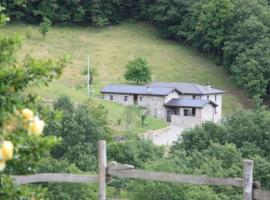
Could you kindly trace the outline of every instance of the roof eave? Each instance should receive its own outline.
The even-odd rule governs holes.
[[[110,94],[118,94],[133,95],[139,95],[154,96],[166,96],[169,94],[158,94],[144,93],[138,93],[126,92],[128,93],[120,92],[113,92],[101,91],[101,93],[105,94],[103,93]]]

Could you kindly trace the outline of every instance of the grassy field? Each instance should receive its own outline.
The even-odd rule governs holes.
[[[130,60],[140,56],[146,58],[152,67],[153,80],[158,81],[179,81],[194,82],[202,84],[209,82],[214,86],[224,90],[227,92],[224,97],[223,110],[224,115],[229,115],[238,108],[248,104],[246,96],[238,89],[234,85],[224,70],[218,66],[210,59],[192,49],[175,42],[162,39],[158,34],[155,29],[147,24],[139,23],[124,23],[122,24],[103,28],[89,27],[53,27],[44,40],[38,31],[38,27],[34,26],[29,29],[29,25],[19,24],[8,25],[0,30],[5,34],[19,34],[25,37],[27,30],[31,30],[31,38],[23,41],[22,49],[18,52],[18,56],[21,60],[27,53],[39,58],[45,58],[47,57],[56,58],[67,54],[71,56],[73,62],[65,69],[63,74],[60,79],[53,82],[49,87],[40,89],[31,89],[47,99],[51,99],[64,94],[69,96],[76,101],[80,101],[87,98],[86,91],[86,78],[83,74],[87,64],[87,55],[90,55],[91,66],[96,72],[92,89],[97,96],[101,87],[109,83],[113,83],[124,82],[123,75],[126,63]],[[109,105],[105,103],[110,110],[112,116],[117,114],[118,109],[114,109],[115,105]]]

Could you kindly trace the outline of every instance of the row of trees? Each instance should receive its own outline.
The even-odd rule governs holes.
[[[160,31],[167,37],[178,40],[194,47],[203,52],[210,53],[216,57],[216,62],[224,65],[225,68],[232,73],[233,78],[238,85],[244,87],[249,93],[252,96],[264,97],[268,92],[270,76],[270,61],[269,57],[270,49],[269,45],[270,40],[269,36],[270,26],[270,8],[265,0],[222,0],[174,1],[158,0],[150,9],[151,16],[150,17],[151,21],[156,24]]]
[[[40,0],[36,1],[20,0],[21,1],[13,0],[5,0],[1,1],[2,6],[7,7],[7,13],[12,19],[21,20],[32,23],[38,23],[45,17],[52,21],[54,23],[84,23],[93,24],[101,26],[118,23],[123,20],[131,16],[133,17],[140,18],[146,10],[147,6],[151,1],[147,0],[117,0],[111,1],[101,0],[81,0],[77,1],[69,0]]]

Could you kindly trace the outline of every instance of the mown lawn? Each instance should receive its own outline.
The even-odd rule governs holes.
[[[65,70],[60,79],[53,82],[48,88],[30,89],[46,99],[51,99],[61,95],[67,95],[76,101],[80,101],[87,98],[86,91],[86,78],[83,72],[87,65],[87,55],[90,55],[91,66],[95,71],[94,82],[92,86],[95,96],[98,96],[100,88],[109,83],[113,83],[124,82],[123,75],[126,63],[130,60],[138,56],[145,57],[152,66],[153,80],[158,81],[179,81],[194,82],[202,84],[209,82],[214,86],[227,91],[224,98],[223,107],[223,111],[224,115],[229,115],[238,108],[247,105],[247,97],[238,89],[234,85],[230,78],[220,66],[215,65],[212,60],[192,49],[175,42],[161,38],[153,27],[147,24],[141,23],[122,23],[122,24],[103,28],[70,26],[66,27],[53,27],[44,40],[38,31],[38,27],[21,24],[11,24],[1,29],[1,33],[8,34],[18,34],[25,38],[22,47],[17,56],[21,59],[27,54],[40,58],[50,57],[55,58],[67,54],[71,56],[72,62]],[[111,105],[105,103],[110,110],[112,119],[120,112]],[[26,31],[31,29],[31,39],[25,39]],[[149,119],[151,123],[156,124],[153,119]],[[160,124],[154,126],[159,128]]]

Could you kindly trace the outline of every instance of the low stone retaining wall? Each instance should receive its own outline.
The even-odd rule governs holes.
[[[195,116],[194,117],[192,116],[184,116],[172,115],[171,118],[171,124],[177,126],[179,126],[185,128],[191,128],[201,124],[201,120]]]
[[[169,130],[171,128],[169,126],[161,129],[155,130],[149,130],[139,136],[141,138],[147,138],[151,136],[155,136],[160,134],[164,132]]]

